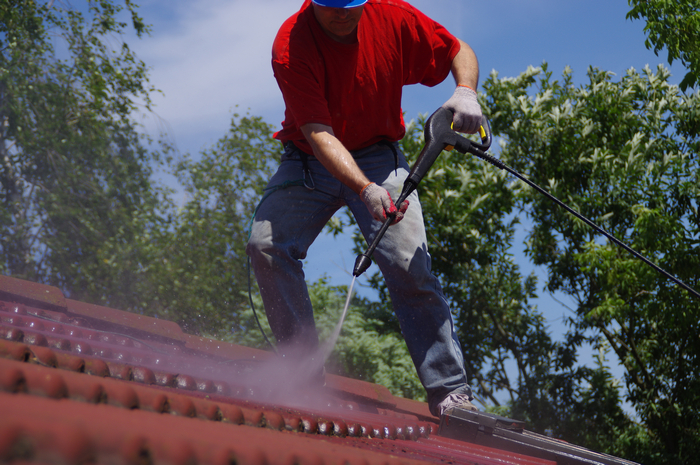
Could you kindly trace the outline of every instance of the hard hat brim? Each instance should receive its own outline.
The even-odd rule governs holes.
[[[312,0],[313,3],[322,6],[326,7],[341,8],[351,8],[360,6],[366,3],[368,0]]]

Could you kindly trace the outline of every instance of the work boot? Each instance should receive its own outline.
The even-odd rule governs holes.
[[[445,399],[438,404],[438,410],[441,417],[455,408],[460,408],[465,410],[476,411],[478,410],[471,402],[470,396],[468,394],[458,393],[454,393],[448,395]]]

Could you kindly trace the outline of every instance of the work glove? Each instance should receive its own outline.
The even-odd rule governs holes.
[[[368,183],[360,193],[360,198],[367,207],[375,220],[383,222],[389,215],[396,214],[391,224],[396,224],[403,219],[405,212],[409,205],[408,200],[404,201],[398,209],[395,205],[388,191],[374,183]]]
[[[482,112],[479,104],[477,100],[477,93],[472,89],[465,86],[458,86],[455,90],[452,97],[441,106],[453,112],[453,129],[459,132],[472,134],[477,132],[480,128],[482,117]]]

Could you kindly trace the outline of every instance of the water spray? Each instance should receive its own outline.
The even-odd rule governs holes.
[[[339,337],[349,306],[352,297],[352,293],[357,276],[353,276],[348,292],[345,304],[341,316],[330,337],[323,343],[321,350],[321,357],[322,363],[324,366],[333,349]]]

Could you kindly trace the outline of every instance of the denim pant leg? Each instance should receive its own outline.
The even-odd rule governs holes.
[[[437,404],[449,394],[459,392],[471,395],[471,389],[468,385],[460,343],[456,334],[450,309],[437,278],[431,272],[425,229],[421,207],[416,191],[409,196],[410,204],[403,221],[388,228],[373,256],[383,275],[406,342],[420,379],[426,390],[431,412],[437,415]],[[357,162],[369,178],[389,191],[393,199],[397,200],[409,171],[402,153],[399,158],[399,168],[395,169],[393,154],[387,147],[363,155],[358,153]],[[346,199],[367,241],[373,239],[382,224],[373,220],[363,203],[356,197],[350,196]]]
[[[300,185],[294,185],[274,191],[263,200],[258,209],[251,230],[251,234],[246,250],[251,259],[251,263],[259,286],[267,317],[278,344],[279,353],[312,353],[318,346],[318,337],[302,265],[302,261],[306,256],[309,247],[335,212],[343,205],[342,200],[330,193],[339,189],[340,183],[333,178],[322,178],[319,172],[314,172],[313,177],[317,188],[312,190]],[[269,189],[302,179],[302,162],[287,151],[279,168],[268,184]]]

